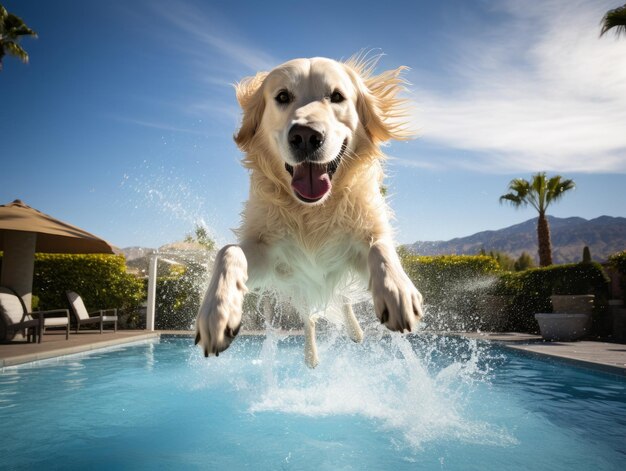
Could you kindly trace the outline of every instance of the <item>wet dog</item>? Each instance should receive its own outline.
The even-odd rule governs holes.
[[[243,163],[250,172],[250,194],[244,210],[242,224],[237,231],[239,245],[227,245],[219,251],[210,283],[197,317],[196,338],[206,356],[219,353],[228,347],[240,329],[244,296],[247,290],[270,291],[298,306],[305,325],[305,361],[311,368],[318,364],[314,321],[333,305],[337,306],[351,339],[361,341],[363,334],[346,295],[346,287],[359,280],[370,289],[378,319],[392,331],[411,332],[422,315],[422,297],[402,268],[394,246],[389,219],[389,210],[381,190],[383,174],[381,144],[392,139],[401,140],[411,137],[402,118],[406,115],[405,102],[398,96],[403,86],[402,67],[374,75],[372,62],[356,59],[343,63],[324,58],[293,60],[240,82],[236,88],[237,98],[243,110],[243,121],[234,139],[245,155]]]

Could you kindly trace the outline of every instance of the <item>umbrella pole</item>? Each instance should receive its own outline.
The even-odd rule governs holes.
[[[0,285],[12,288],[23,300],[30,313],[32,307],[32,292],[34,268],[35,249],[37,238],[37,234],[33,232],[11,231],[4,231],[4,252],[2,266],[2,271],[0,281]]]

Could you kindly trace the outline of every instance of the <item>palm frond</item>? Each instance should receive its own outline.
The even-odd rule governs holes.
[[[545,172],[539,172],[532,176],[531,190],[529,193],[529,202],[538,212],[543,213],[545,210],[546,177]]]
[[[615,28],[615,33],[618,38],[622,33],[626,35],[626,4],[622,6],[608,11],[603,18],[601,22],[602,26],[600,34],[601,37],[610,30]]]
[[[29,57],[27,53],[18,43],[21,36],[29,36],[38,37],[34,30],[28,27],[21,18],[8,12],[1,4],[0,7],[0,70],[2,70],[2,58],[7,54],[15,56],[27,64]]]
[[[3,47],[5,52],[18,58],[24,63],[28,63],[29,57],[25,50],[16,43],[12,41],[8,41],[3,43]]]
[[[508,188],[510,192],[504,195],[499,198],[500,203],[507,202],[517,208],[529,205],[536,209],[541,214],[545,214],[550,202],[559,200],[565,192],[570,190],[575,187],[573,180],[562,180],[562,177],[558,175],[547,179],[545,172],[540,172],[533,175],[530,181],[520,178],[511,180]]]
[[[27,26],[21,18],[8,12],[2,19],[2,25],[0,26],[2,33],[3,38],[15,39],[19,36],[23,36],[27,35],[36,37],[37,33]]]
[[[546,204],[546,208],[553,201],[558,201],[562,197],[564,193],[575,188],[575,183],[569,179],[565,180],[561,180],[562,176],[556,176],[551,178],[548,182],[547,187]]]
[[[524,179],[518,178],[513,180],[509,184],[509,189],[513,192],[518,193],[521,197],[525,197],[529,193],[530,189],[530,183]]]
[[[517,208],[525,206],[529,203],[527,197],[530,191],[530,184],[527,180],[520,178],[511,180],[509,184],[508,188],[511,192],[503,195],[499,198],[500,203],[507,202],[511,204]]]
[[[517,208],[522,207],[527,205],[526,200],[518,195],[520,194],[509,193],[508,194],[502,195],[499,199],[500,203],[507,202],[511,204],[515,207]]]

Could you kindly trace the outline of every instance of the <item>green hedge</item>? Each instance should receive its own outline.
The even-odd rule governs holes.
[[[479,313],[479,304],[481,299],[496,282],[501,271],[497,262],[494,258],[484,255],[468,256],[464,255],[418,256],[400,252],[401,261],[406,273],[423,295],[427,313],[425,320],[428,328],[439,330],[474,330],[486,327]]]
[[[470,285],[472,281],[482,280],[485,276],[492,276],[499,272],[500,268],[496,260],[492,257],[480,255],[473,256],[459,255],[426,256],[402,255],[401,260],[406,273],[419,288],[423,295],[433,301],[444,299],[447,295],[451,285]]]
[[[535,313],[551,311],[550,295],[555,294],[594,294],[596,298],[594,320],[594,332],[600,336],[605,332],[607,319],[606,312],[609,279],[598,263],[581,263],[530,269],[522,272],[503,272],[494,258],[486,256],[415,256],[400,252],[401,260],[406,272],[423,295],[427,313],[425,321],[428,328],[438,330],[496,330],[530,332],[538,332],[538,325],[534,317]]]
[[[40,310],[66,308],[68,304],[65,293],[68,289],[80,293],[89,311],[117,307],[120,311],[120,326],[132,326],[137,321],[139,305],[146,296],[142,281],[127,273],[124,256],[94,254],[86,255],[44,254],[37,253],[35,257],[33,289],[33,296],[37,303],[36,307]]]
[[[512,300],[507,329],[513,331],[538,332],[538,325],[534,317],[534,313],[551,312],[552,308],[550,298],[552,294],[572,295],[581,294],[595,294],[594,332],[599,335],[603,334],[605,329],[609,279],[599,263],[576,263],[530,269],[523,272],[502,274],[498,283],[493,290],[493,294],[511,296]]]
[[[610,264],[618,270],[621,275],[626,276],[626,249],[625,251],[619,252],[610,256],[608,260]]]
[[[188,263],[182,273],[176,273],[166,277],[157,277],[155,316],[155,328],[163,330],[188,330],[193,326],[201,303],[205,285],[208,280],[207,270],[204,266],[194,263]]]
[[[617,270],[621,276],[621,280],[622,298],[624,300],[624,304],[626,304],[626,250],[610,256],[608,260],[609,264]]]

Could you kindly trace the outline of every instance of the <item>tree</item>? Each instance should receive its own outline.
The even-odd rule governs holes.
[[[209,251],[215,250],[216,245],[215,241],[210,237],[206,228],[200,225],[196,225],[195,230],[195,236],[189,234],[184,238],[185,242],[194,242],[204,247]]]
[[[515,260],[511,256],[506,253],[498,251],[493,252],[493,250],[489,252],[488,256],[496,260],[500,268],[505,271],[513,271],[514,267]]]
[[[622,33],[626,34],[626,3],[625,5],[608,11],[604,16],[601,23],[602,25],[600,36],[602,36],[610,30],[615,28],[615,33],[618,38]]]
[[[588,264],[592,263],[592,258],[591,254],[590,249],[588,246],[584,246],[582,258],[582,263]]]
[[[27,63],[29,58],[27,53],[18,43],[22,36],[30,36],[37,37],[36,33],[26,25],[22,19],[12,14],[8,13],[4,7],[0,4],[0,70],[2,70],[2,61],[4,56],[8,54],[18,57],[22,62]]]
[[[529,204],[539,212],[537,228],[540,266],[548,266],[552,264],[552,253],[549,224],[546,215],[546,211],[550,204],[557,201],[562,197],[564,193],[575,188],[573,180],[564,180],[558,175],[548,179],[543,171],[532,176],[532,180],[528,181],[520,178],[512,180],[509,184],[510,193],[500,196],[500,202],[507,202],[518,208],[527,206]]]
[[[514,270],[518,272],[526,270],[534,266],[534,262],[532,258],[529,254],[524,251],[514,263]]]

